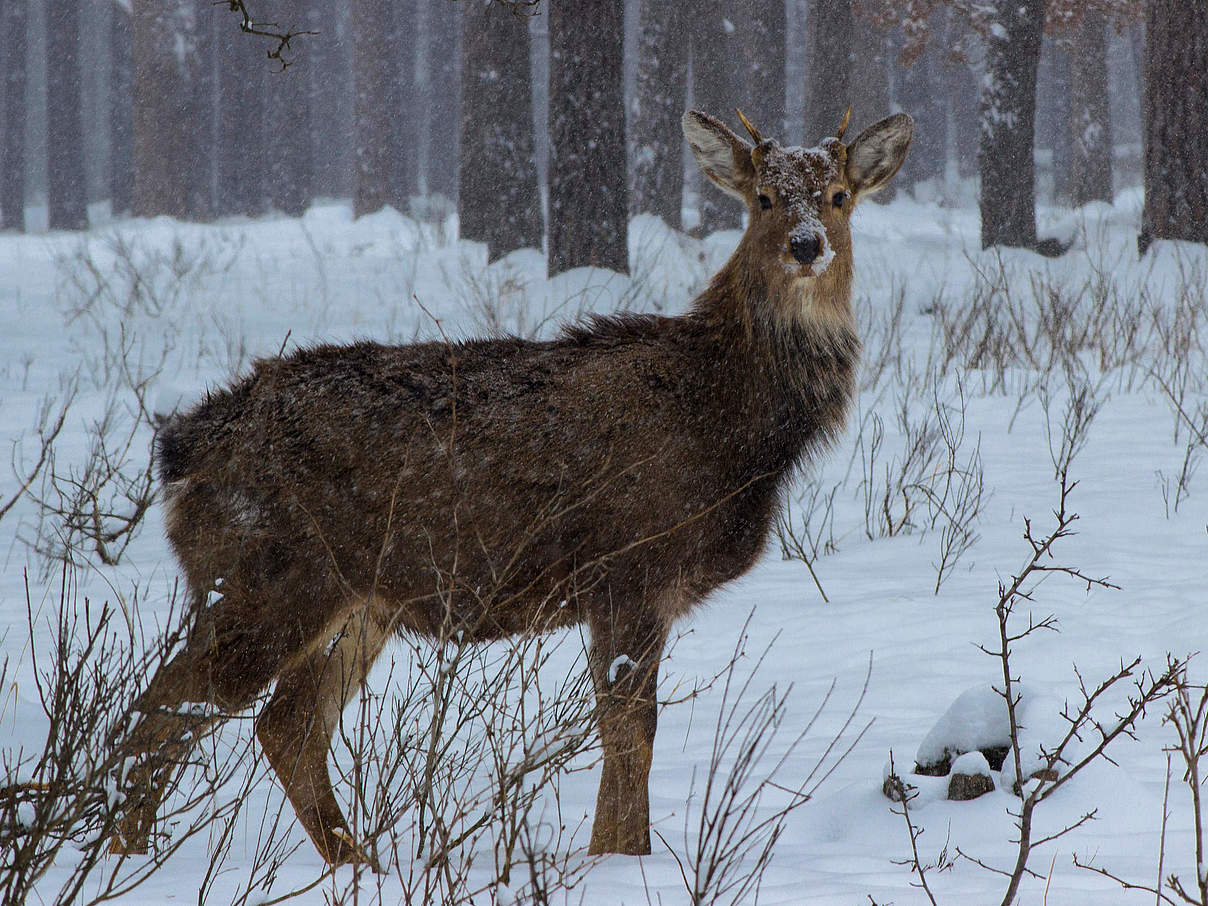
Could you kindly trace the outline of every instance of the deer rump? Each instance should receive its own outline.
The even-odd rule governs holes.
[[[627,316],[572,329],[557,341],[491,340],[452,344],[322,346],[256,364],[253,374],[172,420],[160,436],[157,453],[168,510],[168,533],[196,596],[216,588],[242,612],[236,626],[253,631],[256,663],[279,661],[304,648],[351,603],[372,601],[388,610],[393,629],[432,635],[452,629],[479,641],[579,622],[594,595],[617,607],[670,607],[662,621],[748,568],[763,547],[780,482],[817,432],[808,414],[829,409],[839,401],[765,398],[694,319]]]

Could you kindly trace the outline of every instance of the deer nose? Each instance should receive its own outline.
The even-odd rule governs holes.
[[[804,237],[793,238],[790,243],[790,250],[796,261],[807,266],[813,263],[820,253],[821,247],[820,237],[815,233]]]

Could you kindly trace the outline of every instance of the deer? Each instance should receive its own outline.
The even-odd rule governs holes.
[[[650,853],[649,779],[658,714],[658,674],[670,627],[719,588],[750,570],[763,552],[793,474],[836,442],[853,399],[860,347],[852,310],[851,211],[898,172],[913,136],[912,118],[891,114],[844,143],[850,110],[835,134],[811,148],[781,146],[737,111],[751,143],[713,116],[691,109],[682,118],[682,131],[703,174],[748,209],[745,231],[728,261],[680,316],[621,313],[580,320],[549,341],[500,338],[396,344],[319,345],[255,361],[249,374],[166,421],[154,442],[167,534],[186,581],[188,614],[180,652],[166,658],[131,708],[126,799],[109,847],[115,853],[146,853],[158,808],[197,731],[198,704],[216,722],[267,697],[254,722],[259,745],[317,851],[330,865],[370,862],[369,850],[354,838],[333,790],[326,759],[341,714],[391,637],[438,637],[450,627],[476,643],[585,624],[602,763],[589,853]]]

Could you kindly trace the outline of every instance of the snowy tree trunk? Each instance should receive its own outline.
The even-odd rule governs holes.
[[[427,57],[429,71],[427,116],[428,120],[427,187],[429,192],[438,193],[451,200],[458,198],[459,155],[453,153],[459,147],[461,75],[461,26],[462,4],[452,4],[445,0],[429,0],[428,12]]]
[[[1112,133],[1109,113],[1106,20],[1101,12],[1091,9],[1086,12],[1074,40],[1071,62],[1070,91],[1071,110],[1069,120],[1071,132],[1072,156],[1068,193],[1075,207],[1096,200],[1111,202],[1113,196],[1112,163]]]
[[[747,107],[750,97],[745,94],[742,82],[743,66],[736,25],[730,15],[736,15],[730,5],[719,0],[700,0],[688,10],[688,28],[692,36],[691,63],[693,86],[693,106],[736,126],[735,107]],[[700,230],[706,234],[720,230],[741,228],[743,211],[741,204],[718,188],[709,179],[699,178]]]
[[[79,25],[80,8],[77,0],[48,0],[46,8],[47,54],[47,164],[49,223],[50,229],[83,229],[87,227],[86,183],[83,157]]]
[[[394,111],[389,110],[387,102],[390,92],[390,80],[395,67],[391,65],[391,49],[388,39],[390,32],[391,0],[352,0],[352,32],[354,63],[354,136],[355,148],[354,215],[358,217],[377,211],[392,201],[392,182],[393,164],[390,153],[390,129],[388,118]]]
[[[1147,0],[1145,30],[1145,151],[1144,174],[1145,201],[1138,247],[1142,255],[1154,239],[1178,239],[1208,243],[1208,143],[1204,138],[1204,124],[1208,122],[1208,4],[1178,0]]]
[[[1,0],[0,35],[3,41],[4,128],[3,149],[0,155],[0,206],[3,229],[24,230],[26,115],[25,106],[28,20],[26,0]]]
[[[987,68],[981,99],[979,151],[981,234],[983,248],[997,245],[1036,248],[1034,168],[1033,157],[1037,75],[1045,10],[1045,0],[997,0],[997,9],[987,42]]]
[[[851,60],[854,24],[849,0],[810,0],[806,23],[806,76],[804,102],[804,143],[812,146],[825,137],[834,135],[850,103],[851,87]]]
[[[462,122],[459,146],[460,178],[458,205],[461,238],[487,243],[489,260],[494,260],[513,250],[526,247],[542,248],[542,222],[534,145],[530,74],[529,26],[527,20],[496,4],[486,6],[477,1],[463,10]]]
[[[623,0],[585,0],[576,4],[555,3],[548,6],[550,38],[550,146],[548,271],[552,275],[587,264],[627,273],[627,186],[623,78]]]
[[[635,90],[630,102],[630,132],[632,139],[632,178],[630,204],[633,213],[650,213],[659,216],[672,228],[681,229],[684,173],[681,121],[686,105],[689,47],[684,3],[680,0],[643,0],[641,5]]]
[[[133,131],[132,24],[130,12],[119,3],[112,3],[110,24],[110,74],[109,97],[110,143],[110,187],[111,209],[114,215],[128,213],[131,209],[134,177],[133,172]]]
[[[220,159],[216,176],[216,206],[218,214],[258,216],[266,209],[266,155],[269,149],[266,132],[266,80],[272,74],[263,46],[255,39],[232,30],[232,15],[220,7],[215,7],[222,12],[211,16],[208,25],[213,31],[217,47],[218,79],[217,92],[216,133]]]

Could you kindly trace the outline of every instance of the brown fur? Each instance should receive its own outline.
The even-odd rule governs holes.
[[[118,852],[144,848],[168,768],[152,754],[159,744],[177,758],[185,730],[164,710],[192,700],[240,710],[276,679],[276,690],[257,723],[260,739],[302,822],[325,857],[333,862],[363,860],[332,793],[325,759],[338,715],[392,632],[432,636],[460,631],[479,641],[587,622],[605,761],[590,849],[595,852],[649,852],[647,782],[655,728],[657,667],[670,624],[715,589],[750,569],[763,549],[786,483],[798,465],[836,437],[852,397],[859,346],[851,316],[850,212],[827,203],[833,192],[875,189],[831,150],[836,165],[814,167],[765,141],[758,173],[748,147],[714,119],[691,113],[684,131],[710,145],[708,171],[750,206],[750,225],[731,259],[682,318],[631,315],[593,319],[546,343],[506,339],[449,344],[321,346],[257,362],[250,375],[171,421],[158,442],[168,533],[196,602],[187,649],[161,670],[140,702],[146,714],[133,737],[144,759],[134,779],[143,785],[113,846]],[[823,274],[814,277],[786,251],[794,219],[789,200],[817,214],[835,257]],[[637,665],[609,684],[607,667],[622,653]],[[775,192],[778,207],[762,210],[757,196]]]

